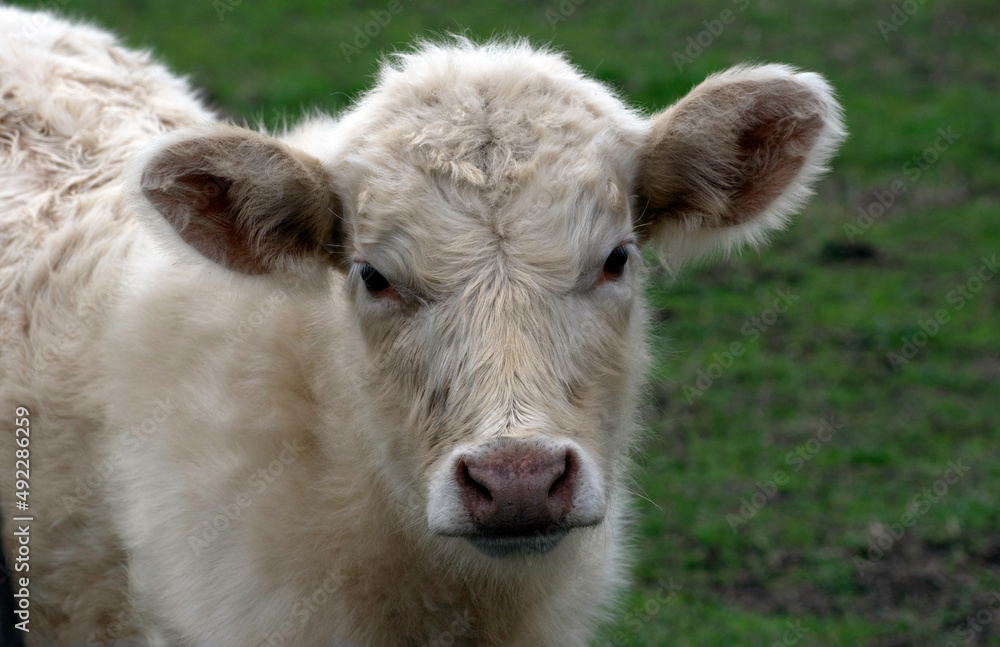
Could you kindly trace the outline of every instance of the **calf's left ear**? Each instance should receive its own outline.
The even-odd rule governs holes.
[[[331,258],[326,248],[341,249],[343,234],[340,202],[334,191],[332,178],[318,160],[275,139],[247,129],[221,124],[167,136],[139,161],[131,190],[142,194],[166,224],[165,233],[174,232],[182,241],[206,258],[233,271],[245,274],[267,274],[293,266],[307,258]],[[332,259],[342,262],[335,251]],[[162,222],[154,223],[163,232]]]
[[[811,192],[810,186],[824,170],[845,135],[840,108],[828,83],[818,74],[801,73],[782,65],[738,67],[710,77],[676,104],[651,118],[649,136],[641,154],[636,191],[637,231],[656,248],[663,263],[674,272],[688,260],[720,248],[727,252],[746,244],[757,246],[764,242],[769,232],[783,227],[789,215],[800,208]]]

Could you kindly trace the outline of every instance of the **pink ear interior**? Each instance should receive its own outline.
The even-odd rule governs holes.
[[[642,158],[638,192],[646,201],[643,220],[651,222],[658,218],[692,221],[699,227],[727,227],[747,222],[762,212],[787,190],[799,173],[825,125],[829,108],[815,89],[789,75],[783,78],[716,81],[699,87],[673,107],[653,118],[653,137]]]
[[[778,81],[754,99],[751,109],[743,115],[742,130],[737,141],[738,151],[737,173],[733,179],[735,187],[731,194],[731,213],[736,223],[750,219],[762,212],[786,190],[798,174],[823,127],[822,106],[810,89],[789,81]]]
[[[247,274],[264,274],[270,270],[262,261],[259,251],[255,253],[248,234],[238,230],[237,221],[228,193],[233,181],[206,173],[190,173],[174,178],[170,190],[145,189],[144,193],[164,217],[186,242],[208,259],[235,271]]]
[[[218,127],[220,131],[173,142],[153,157],[142,174],[141,187],[144,194],[164,218],[190,246],[207,258],[234,271],[246,274],[263,274],[273,271],[288,261],[322,249],[324,245],[339,242],[339,202],[333,192],[330,179],[318,161],[261,134],[232,127]]]

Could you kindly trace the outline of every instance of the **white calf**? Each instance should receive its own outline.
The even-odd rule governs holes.
[[[7,431],[19,405],[30,436],[30,635],[34,644],[110,644],[116,640],[191,645],[583,645],[612,602],[627,573],[628,456],[646,360],[640,247],[653,246],[671,270],[707,251],[759,244],[799,206],[843,135],[838,106],[822,77],[777,65],[735,68],[706,80],[677,104],[647,119],[555,54],[516,43],[423,45],[384,66],[375,88],[342,117],[313,119],[278,137],[218,122],[180,80],[98,30],[6,7],[0,10],[0,413]],[[15,513],[15,432],[0,441],[4,522]],[[8,561],[17,556],[11,532],[4,533]]]

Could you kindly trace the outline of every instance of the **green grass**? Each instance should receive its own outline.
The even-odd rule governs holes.
[[[767,252],[690,271],[672,284],[659,277],[649,287],[657,311],[657,357],[647,416],[650,438],[643,456],[634,585],[617,623],[601,633],[600,645],[770,645],[778,643],[806,645],[1000,645],[1000,610],[966,644],[957,631],[1000,587],[1000,278],[992,279],[958,309],[948,293],[974,276],[984,256],[1000,255],[1000,12],[994,0],[926,1],[885,39],[877,26],[904,2],[780,2],[767,0],[601,3],[595,0],[473,3],[402,1],[402,11],[348,62],[340,46],[389,2],[241,2],[219,16],[211,0],[189,3],[112,0],[66,0],[65,10],[112,28],[134,46],[148,47],[206,91],[210,100],[231,115],[274,125],[313,107],[337,111],[370,83],[379,56],[423,36],[461,31],[478,38],[515,33],[566,50],[580,67],[619,88],[636,104],[650,110],[669,105],[709,73],[742,61],[779,61],[822,72],[839,90],[851,135],[809,207]],[[876,563],[857,569],[879,525],[897,523],[919,493],[940,478],[949,461],[961,461],[970,468]],[[950,318],[897,373],[887,357],[921,330],[918,324],[943,309]],[[727,520],[779,469],[788,481],[735,533]],[[673,57],[728,8],[735,19],[681,70]],[[906,188],[891,208],[860,231],[846,230],[896,179]],[[685,391],[735,341],[745,351],[694,397]],[[939,127],[959,135],[918,178],[910,171],[913,159],[935,143]],[[824,417],[843,425],[801,463],[788,462],[788,453],[813,438]],[[779,289],[799,298],[753,339],[743,327],[766,314]],[[574,10],[552,28],[548,19],[563,6]],[[668,598],[664,586],[671,582],[680,588]]]

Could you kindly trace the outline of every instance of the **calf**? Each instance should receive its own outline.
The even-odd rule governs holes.
[[[220,122],[181,80],[97,29],[7,7],[0,9],[0,382],[3,544],[12,565],[20,553],[6,520],[30,514],[29,634],[32,644],[323,645],[585,645],[625,582],[629,531],[629,452],[635,440],[637,403],[647,361],[641,249],[651,247],[671,271],[707,252],[760,244],[799,207],[843,136],[839,107],[823,78],[779,65],[735,68],[711,77],[670,108],[646,118],[552,52],[516,42],[424,44],[384,64],[375,87],[339,118],[318,117],[273,136]],[[15,511],[15,453],[14,411],[31,446],[30,510]]]

